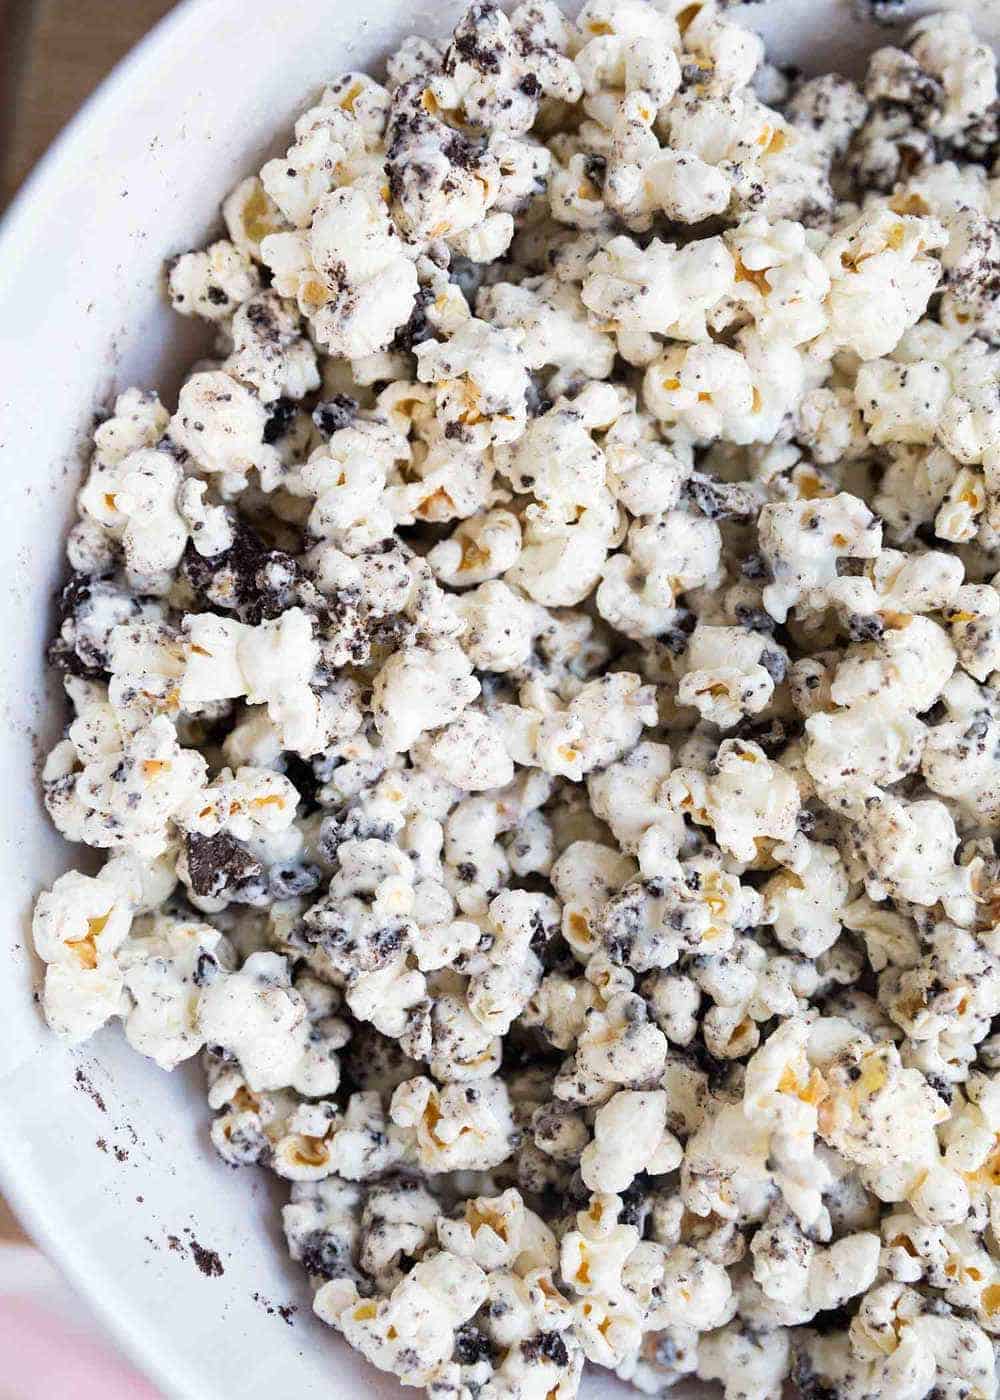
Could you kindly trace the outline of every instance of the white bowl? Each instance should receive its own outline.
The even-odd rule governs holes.
[[[305,1280],[286,1257],[280,1234],[278,1184],[260,1172],[227,1170],[207,1143],[207,1110],[197,1067],[166,1076],[129,1049],[116,1029],[103,1032],[81,1053],[69,1053],[45,1029],[32,996],[39,972],[29,948],[29,914],[34,895],[72,862],[73,854],[51,829],[37,795],[37,764],[59,730],[64,710],[42,662],[53,621],[52,597],[64,574],[63,546],[93,413],[132,382],[158,386],[169,400],[180,369],[198,353],[198,333],[163,307],[159,277],[164,257],[200,243],[213,228],[220,198],[282,140],[293,118],[324,81],[345,68],[375,65],[406,32],[441,34],[463,7],[459,0],[338,0],[324,5],[266,0],[187,0],[121,65],[51,151],[8,215],[0,234],[0,455],[0,561],[8,579],[2,697],[6,738],[0,757],[6,821],[0,854],[10,945],[0,996],[0,1185],[27,1226],[109,1324],[128,1353],[168,1395],[200,1400],[253,1400],[264,1396],[396,1395],[396,1383],[370,1370],[311,1317]],[[779,59],[816,70],[857,67],[860,56],[891,33],[856,21],[849,0],[770,0],[746,8],[746,20],[766,33]],[[995,31],[1000,28],[997,0],[981,0]],[[224,1273],[209,1277],[211,1258],[200,1251],[215,1251]],[[289,1327],[278,1308],[296,1307]],[[590,1394],[613,1388],[592,1380]]]

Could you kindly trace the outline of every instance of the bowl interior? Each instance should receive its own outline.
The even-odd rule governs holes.
[[[5,522],[0,551],[7,592],[2,696],[6,732],[0,755],[4,816],[0,853],[7,931],[7,974],[0,982],[0,1114],[0,1180],[25,1222],[105,1317],[131,1355],[169,1395],[228,1400],[293,1393],[301,1400],[336,1394],[398,1395],[395,1381],[372,1372],[311,1317],[304,1279],[285,1257],[278,1208],[285,1193],[261,1172],[231,1173],[209,1148],[203,1091],[197,1066],[167,1076],[132,1052],[114,1029],[72,1054],[45,1030],[32,994],[39,973],[28,945],[33,896],[79,857],[51,829],[37,796],[37,768],[64,721],[60,697],[42,661],[53,620],[52,598],[63,576],[63,545],[94,412],[132,383],[158,387],[169,405],[182,369],[199,354],[199,330],[169,313],[159,293],[162,259],[203,242],[216,224],[219,198],[286,140],[291,121],[327,79],[348,68],[373,68],[407,32],[442,35],[464,7],[458,0],[344,0],[332,5],[272,5],[269,0],[188,0],[116,71],[31,179],[0,231],[0,299],[4,371],[0,393],[0,516]],[[813,70],[856,71],[864,53],[893,34],[858,19],[850,0],[769,0],[745,6],[745,19],[769,38],[775,59]],[[983,16],[1000,32],[1000,6],[983,0]],[[614,1382],[590,1380],[588,1394],[611,1394]]]

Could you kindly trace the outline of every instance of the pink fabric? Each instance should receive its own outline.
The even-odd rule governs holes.
[[[0,1400],[78,1400],[160,1400],[159,1392],[110,1351],[103,1340],[74,1330],[44,1308],[27,1299],[0,1295]]]

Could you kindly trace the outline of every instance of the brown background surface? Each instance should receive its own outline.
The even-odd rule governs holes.
[[[0,1242],[11,1239],[16,1240],[22,1238],[22,1233],[17,1223],[1,1198],[0,1199]]]
[[[173,6],[175,0],[0,0],[0,209],[8,201],[44,150],[115,63]],[[21,1238],[20,1230],[8,1208],[0,1198],[0,1240]]]

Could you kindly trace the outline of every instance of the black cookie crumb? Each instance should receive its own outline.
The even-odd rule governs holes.
[[[208,837],[191,831],[185,838],[188,872],[193,892],[202,897],[215,897],[244,882],[258,878],[262,873],[261,863],[224,831]]]

